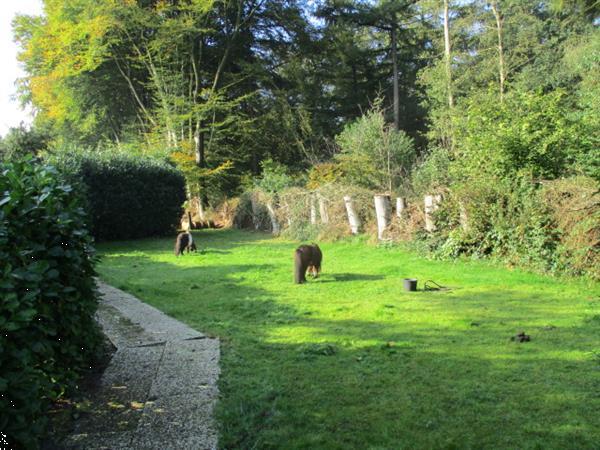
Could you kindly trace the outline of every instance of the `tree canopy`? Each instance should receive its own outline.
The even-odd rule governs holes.
[[[517,126],[526,127],[535,120],[536,108],[555,105],[544,113],[556,115],[537,134],[548,132],[561,148],[561,167],[594,172],[592,149],[598,147],[598,2],[583,0],[546,1],[486,0],[453,1],[327,0],[45,0],[42,17],[18,16],[14,21],[15,37],[21,47],[20,58],[27,72],[19,87],[23,101],[31,103],[37,111],[36,126],[50,131],[55,147],[71,143],[91,147],[114,146],[132,151],[171,155],[201,190],[225,193],[236,188],[243,173],[259,174],[261,160],[272,159],[296,171],[331,160],[340,150],[335,137],[380,99],[382,117],[412,138],[421,158],[439,146],[451,152],[451,157],[466,157],[474,130],[484,130],[486,119],[491,123],[514,106],[527,118]],[[561,171],[543,169],[540,174],[556,176]],[[547,141],[532,152],[547,152]],[[480,134],[489,148],[494,138]]]

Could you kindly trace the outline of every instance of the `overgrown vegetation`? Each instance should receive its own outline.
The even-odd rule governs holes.
[[[93,316],[98,302],[94,279],[94,251],[91,238],[85,227],[86,218],[80,198],[52,167],[35,164],[31,158],[0,164],[0,299],[0,368],[0,429],[7,435],[11,448],[36,448],[46,423],[44,413],[50,402],[61,397],[93,359],[98,348],[100,335]]]
[[[102,259],[98,269],[102,278],[199,330],[221,338],[221,368],[218,413],[221,448],[396,448],[400,445],[412,448],[594,448],[600,439],[598,376],[600,344],[600,291],[597,283],[550,278],[515,270],[499,268],[482,261],[459,262],[431,261],[396,247],[366,245],[361,237],[334,243],[319,243],[324,255],[322,277],[302,285],[293,285],[293,250],[299,243],[261,234],[227,230],[202,230],[193,236],[203,252],[179,259],[172,256],[170,239],[101,244]],[[403,277],[418,277],[419,292],[409,293],[402,290]],[[423,283],[431,278],[451,291],[423,292]],[[524,331],[532,341],[519,344],[510,338]]]

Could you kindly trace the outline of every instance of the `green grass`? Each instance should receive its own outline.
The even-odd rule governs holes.
[[[378,248],[359,241],[321,244],[324,256],[322,278],[303,285],[292,284],[292,256],[296,243],[257,234],[225,230],[196,232],[195,236],[203,253],[175,258],[172,252],[173,239],[135,241],[99,245],[102,260],[99,267],[101,277],[197,329],[222,338],[221,397],[217,411],[223,448],[396,449],[464,448],[559,449],[600,449],[600,286],[596,283],[554,279],[519,271],[511,271],[479,262],[434,262],[397,248]],[[432,279],[453,289],[446,292],[402,292],[402,278],[411,276],[421,280]],[[509,339],[522,330],[531,336],[531,342],[517,343]]]

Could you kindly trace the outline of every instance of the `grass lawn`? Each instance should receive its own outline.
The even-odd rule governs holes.
[[[555,449],[600,449],[600,285],[582,281],[564,281],[476,262],[434,262],[397,248],[380,248],[357,241],[321,244],[324,257],[322,278],[301,285],[293,285],[292,264],[296,243],[259,234],[228,230],[206,230],[194,234],[203,252],[174,258],[173,239],[145,240],[98,245],[102,258],[98,271],[103,279],[199,330],[222,338],[221,399],[217,410],[223,448],[394,449],[466,448]],[[445,292],[402,292],[402,278],[411,276],[423,280],[432,279],[453,289]],[[518,343],[509,339],[524,330],[532,342]]]

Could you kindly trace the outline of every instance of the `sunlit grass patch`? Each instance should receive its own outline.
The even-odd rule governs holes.
[[[292,283],[292,256],[296,243],[257,234],[229,230],[196,232],[195,236],[201,252],[175,258],[170,239],[125,242],[100,245],[103,258],[98,270],[105,280],[128,291],[199,330],[222,338],[221,397],[218,410],[223,448],[594,448],[600,440],[600,320],[600,289],[598,284],[574,280],[561,280],[499,268],[486,263],[431,261],[398,248],[379,248],[357,241],[321,244],[324,256],[322,277],[299,286]],[[417,277],[421,283],[429,278],[452,289],[441,292],[403,292],[402,278]],[[523,331],[532,337],[530,342],[518,343],[510,338]]]

